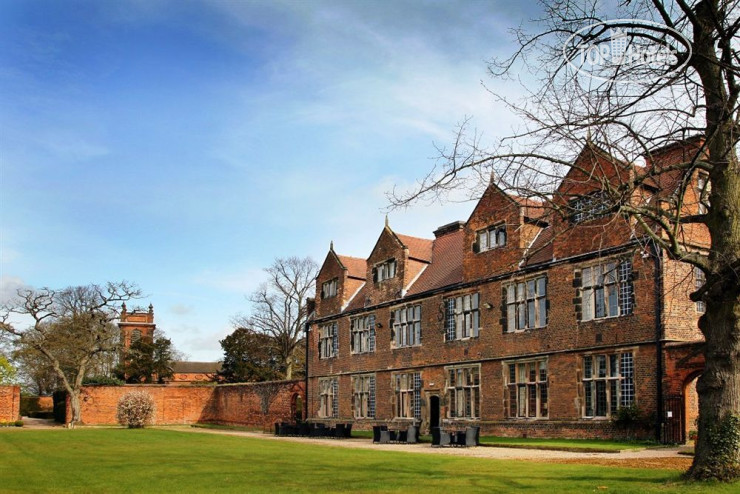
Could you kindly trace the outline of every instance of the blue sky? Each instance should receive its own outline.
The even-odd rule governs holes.
[[[218,341],[231,331],[230,318],[249,309],[245,297],[264,279],[262,271],[276,257],[309,256],[322,263],[332,239],[339,253],[366,258],[382,228],[387,190],[411,185],[434,165],[435,145],[451,143],[455,125],[467,115],[490,137],[509,133],[513,122],[480,83],[515,98],[516,91],[488,78],[485,61],[511,51],[509,29],[532,17],[525,7],[502,1],[207,1],[5,1],[0,5],[0,217],[1,276],[0,297],[5,298],[19,286],[55,287],[120,280],[136,281],[147,296],[140,304],[154,304],[157,323],[192,360],[216,360],[223,356]],[[435,227],[469,216],[472,203],[417,207],[389,214],[391,228],[402,233],[430,238]]]

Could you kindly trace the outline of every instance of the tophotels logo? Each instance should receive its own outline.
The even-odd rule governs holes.
[[[691,43],[681,33],[667,26],[649,21],[630,19],[620,19],[595,23],[580,29],[571,35],[563,46],[563,55],[566,63],[578,73],[600,80],[623,83],[651,82],[670,77],[685,69],[691,57]]]

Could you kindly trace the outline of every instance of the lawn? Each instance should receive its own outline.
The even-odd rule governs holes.
[[[678,472],[673,471],[495,460],[332,447],[329,439],[326,446],[169,430],[84,429],[32,431],[31,430],[0,430],[0,491],[5,492],[305,492],[391,492],[422,488],[429,492],[507,492],[516,491],[558,493],[589,492],[661,493],[686,492],[727,493],[740,491],[739,485],[686,485],[681,483]]]
[[[527,447],[541,449],[547,449],[573,451],[616,452],[623,450],[636,449],[642,449],[651,446],[656,446],[655,443],[640,441],[621,441],[599,440],[569,439],[520,438],[489,436],[480,436],[480,444],[492,446],[515,447]]]

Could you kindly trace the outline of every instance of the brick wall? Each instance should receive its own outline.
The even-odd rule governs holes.
[[[270,383],[256,383],[232,385],[203,386],[130,385],[118,387],[99,386],[83,388],[81,400],[81,420],[84,425],[105,425],[116,424],[116,410],[119,397],[132,390],[142,390],[148,392],[155,400],[157,411],[154,424],[159,425],[188,424],[205,422],[260,427],[266,427],[278,420],[291,420],[293,416],[296,396],[304,397],[303,381],[282,381]]]
[[[15,421],[20,419],[20,387],[16,386],[0,386],[0,422],[8,422]]]

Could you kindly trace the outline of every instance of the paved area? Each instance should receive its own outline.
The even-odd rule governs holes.
[[[338,439],[295,437],[278,437],[270,434],[189,427],[179,427],[175,429],[188,432],[250,437],[267,440],[298,442],[334,447],[397,451],[421,454],[443,454],[447,455],[496,459],[566,463],[583,463],[642,468],[667,468],[681,470],[688,469],[691,463],[691,457],[679,454],[680,448],[676,447],[627,450],[616,453],[597,453],[490,447],[484,446],[469,448],[433,448],[429,443],[411,444],[374,444],[368,439]]]
[[[22,419],[24,424],[23,429],[42,429],[63,428],[63,425],[55,422],[53,419],[45,419],[24,417]]]

